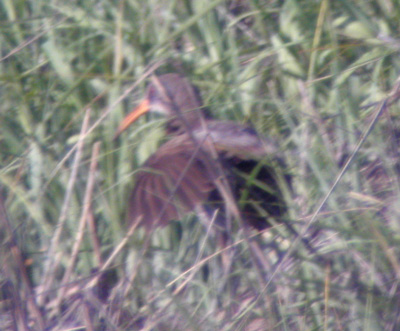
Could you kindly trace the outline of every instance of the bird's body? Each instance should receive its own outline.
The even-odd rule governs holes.
[[[274,144],[259,135],[250,127],[230,121],[220,121],[212,120],[208,112],[203,108],[200,96],[195,88],[184,78],[176,74],[167,74],[154,79],[147,91],[146,97],[138,107],[124,119],[118,130],[118,135],[140,116],[150,110],[164,113],[168,118],[167,131],[172,138],[160,147],[145,163],[136,178],[135,187],[129,199],[128,217],[129,223],[138,220],[149,230],[156,226],[168,224],[172,220],[181,219],[184,214],[206,204],[208,200],[221,200],[221,189],[216,182],[222,176],[227,179],[236,199],[240,199],[244,190],[255,191],[250,188],[250,181],[239,176],[234,169],[247,173],[253,172],[251,176],[271,186],[275,192],[258,189],[258,199],[264,200],[251,203],[267,206],[267,213],[273,216],[281,215],[284,207],[272,168],[257,166],[259,160],[276,151]],[[242,216],[247,223],[259,229],[267,227],[269,223],[257,213],[259,206],[243,203]]]

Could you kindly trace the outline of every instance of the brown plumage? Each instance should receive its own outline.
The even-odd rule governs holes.
[[[221,167],[230,184],[236,199],[239,199],[243,191],[248,188],[250,203],[243,203],[242,216],[247,223],[258,229],[266,228],[269,224],[264,216],[260,216],[259,208],[265,209],[268,215],[275,217],[281,216],[285,208],[276,180],[273,169],[267,166],[257,167],[258,160],[276,151],[274,144],[259,135],[250,127],[230,121],[220,121],[212,120],[207,110],[202,107],[202,101],[198,92],[185,78],[176,74],[168,74],[154,78],[147,90],[146,97],[123,121],[117,131],[117,136],[139,117],[149,111],[159,111],[168,117],[167,131],[172,137],[169,141],[162,145],[145,163],[136,177],[135,187],[129,199],[128,218],[130,223],[141,217],[141,222],[149,230],[155,226],[166,225],[169,221],[179,219],[186,213],[193,210],[198,206],[204,206],[208,210],[222,201],[215,180],[221,175],[218,171]],[[258,169],[258,173],[254,174],[255,179],[268,186],[268,191],[264,188],[250,187],[247,181],[236,174],[234,168],[248,174]],[[208,199],[214,202],[207,204]]]

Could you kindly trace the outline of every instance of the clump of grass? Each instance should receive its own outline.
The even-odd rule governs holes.
[[[397,1],[364,2],[256,1],[212,1],[206,5],[198,1],[106,1],[93,5],[92,1],[53,3],[49,1],[1,1],[0,39],[1,106],[0,117],[0,179],[1,261],[0,284],[2,301],[0,329],[10,330],[78,328],[92,330],[170,329],[177,330],[200,329],[245,330],[374,329],[397,330],[400,324],[397,284],[400,272],[399,247],[398,78],[399,71],[397,29],[400,11]],[[259,132],[278,141],[286,168],[277,171],[292,174],[292,189],[285,194],[288,221],[314,247],[315,253],[279,223],[264,234],[250,233],[265,263],[255,267],[252,252],[239,226],[230,239],[231,246],[222,249],[193,215],[156,231],[144,253],[145,233],[137,228],[128,241],[124,218],[127,198],[134,181],[136,168],[156,149],[162,136],[159,120],[140,120],[117,146],[111,138],[125,111],[142,97],[147,74],[171,72],[183,73],[200,88],[207,107],[219,118],[251,123]]]

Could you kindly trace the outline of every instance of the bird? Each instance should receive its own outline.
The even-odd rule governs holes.
[[[176,73],[169,73],[158,76],[153,76],[147,88],[144,99],[122,120],[115,134],[115,139],[140,117],[149,112],[162,113],[166,118],[166,132],[169,140],[147,159],[136,176],[135,185],[128,201],[127,220],[130,224],[137,222],[149,231],[160,226],[165,226],[173,220],[179,220],[186,214],[192,211],[201,211],[210,217],[215,210],[224,210],[223,205],[227,203],[218,181],[225,178],[225,185],[229,186],[228,192],[232,192],[232,197],[238,201],[240,215],[245,224],[257,230],[262,230],[271,226],[270,217],[281,217],[287,209],[278,182],[274,167],[261,161],[277,152],[276,143],[258,134],[252,127],[232,121],[213,120],[209,110],[204,105],[198,89],[185,77]]]

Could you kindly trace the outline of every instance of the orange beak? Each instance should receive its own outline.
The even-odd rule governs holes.
[[[135,121],[141,116],[150,110],[150,104],[148,99],[144,99],[138,106],[125,117],[119,126],[114,136],[114,140],[115,139],[124,131]]]

